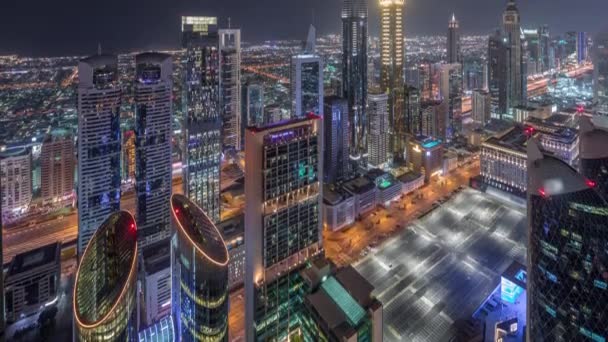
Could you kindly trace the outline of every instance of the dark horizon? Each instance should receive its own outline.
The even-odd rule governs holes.
[[[53,2],[38,0],[15,1],[5,8],[0,9],[0,54],[17,54],[25,56],[50,56],[87,55],[95,52],[99,43],[108,52],[125,52],[139,50],[173,49],[179,47],[180,16],[185,15],[219,16],[221,27],[226,27],[227,18],[231,16],[232,26],[241,28],[244,41],[254,43],[270,40],[291,39],[304,39],[309,24],[314,20],[319,35],[341,32],[341,21],[340,16],[341,0],[309,0],[305,1],[283,0],[232,0],[196,2],[189,0],[177,0],[170,2],[133,0],[129,1],[110,0],[88,4],[78,0],[60,0]],[[448,20],[453,11],[459,21],[462,34],[489,34],[500,25],[501,15],[507,0],[407,0],[405,12],[405,36],[441,35],[446,33]],[[592,33],[599,31],[603,24],[601,13],[608,13],[608,2],[604,0],[580,0],[575,3],[568,0],[542,0],[535,2],[528,0],[519,0],[518,4],[522,18],[522,27],[533,28],[547,23],[553,34],[569,31],[586,31]],[[377,36],[379,15],[377,0],[368,0],[370,35]]]

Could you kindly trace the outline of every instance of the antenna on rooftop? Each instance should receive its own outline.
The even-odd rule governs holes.
[[[228,17],[228,29],[231,29],[231,17]]]
[[[101,55],[102,53],[101,43],[99,41],[98,46],[98,55]]]

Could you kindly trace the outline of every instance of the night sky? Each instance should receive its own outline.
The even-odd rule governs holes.
[[[96,52],[98,41],[106,51],[115,52],[148,49],[175,48],[179,43],[180,15],[218,15],[221,23],[225,23],[228,16],[232,17],[233,27],[241,27],[244,40],[254,42],[270,39],[294,38],[304,39],[314,8],[316,25],[319,33],[339,32],[341,0],[103,0],[0,0],[0,54],[13,53],[36,56],[45,55],[89,54]],[[488,33],[500,24],[500,16],[507,0],[406,0],[405,29],[407,35],[434,34],[444,34],[450,14],[454,12],[460,21],[463,33]],[[608,0],[518,0],[524,27],[533,27],[547,23],[553,32],[560,33],[571,30],[583,30],[596,33],[603,25],[607,26]],[[371,33],[375,35],[378,31],[378,0],[368,0],[370,12],[369,24]]]

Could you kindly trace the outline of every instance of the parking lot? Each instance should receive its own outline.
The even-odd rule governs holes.
[[[384,341],[448,341],[452,333],[451,328],[453,321],[469,318],[475,310],[500,282],[500,275],[514,259],[525,264],[526,221],[524,208],[504,204],[490,196],[468,188],[422,218],[416,221],[373,251],[355,265],[358,271],[376,287],[375,294],[384,305]]]

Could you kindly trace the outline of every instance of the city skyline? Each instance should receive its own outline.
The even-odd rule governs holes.
[[[175,49],[179,47],[179,18],[183,15],[195,15],[218,16],[221,27],[228,27],[227,21],[230,16],[233,28],[240,28],[244,33],[242,38],[244,42],[252,43],[277,39],[299,39],[313,20],[320,35],[341,32],[341,23],[334,18],[340,13],[342,2],[337,0],[327,1],[317,0],[289,3],[277,0],[265,0],[260,3],[241,0],[232,0],[196,5],[183,0],[173,2],[169,5],[138,2],[127,3],[111,0],[98,9],[72,0],[62,0],[64,5],[35,0],[36,4],[15,3],[15,8],[0,11],[0,54],[16,54],[32,56],[87,55],[96,50],[99,43],[110,52]],[[460,23],[461,34],[487,34],[499,25],[500,14],[507,1],[490,2],[480,0],[458,1],[432,0],[428,1],[407,1],[404,18],[406,37],[424,35],[445,35],[445,22],[454,12]],[[545,24],[553,27],[555,33],[563,33],[574,29],[589,31],[592,35],[606,27],[601,18],[590,14],[608,10],[608,3],[598,0],[582,0],[575,3],[565,0],[551,1],[552,11],[546,11],[547,1],[533,2],[518,1],[518,8],[527,15],[523,19],[523,27],[537,27]],[[376,1],[368,0],[370,36],[378,36],[380,11]],[[264,16],[279,17],[285,20],[267,21],[261,26],[259,19]],[[157,23],[144,31],[136,29],[151,21]],[[20,25],[25,16],[31,19],[28,25]],[[78,27],[79,34],[74,34],[74,27]],[[114,25],[107,25],[109,19]],[[565,23],[563,17],[569,18]]]

